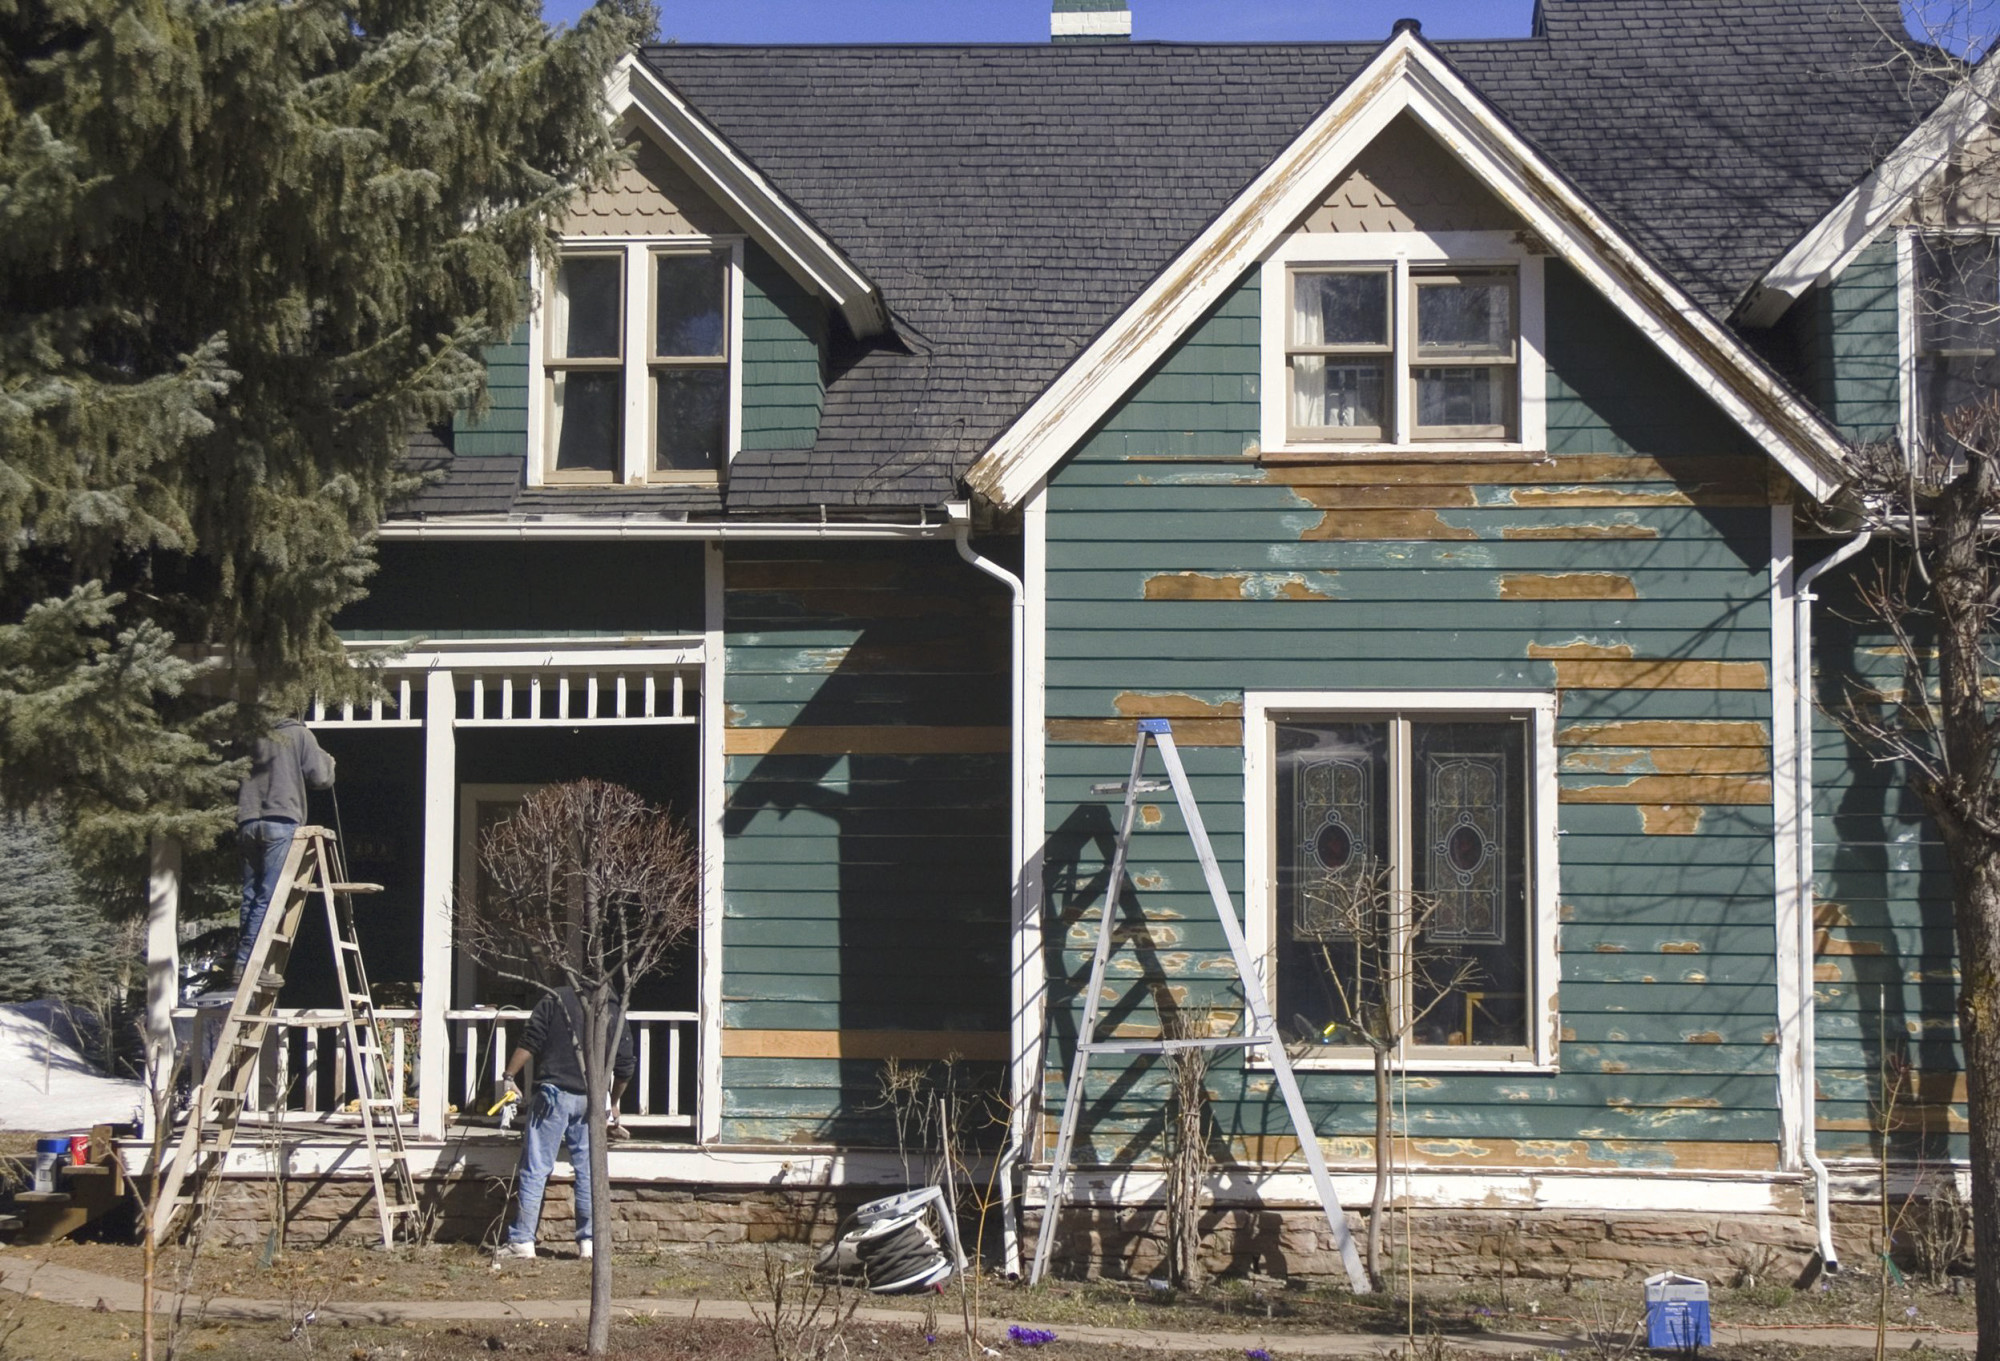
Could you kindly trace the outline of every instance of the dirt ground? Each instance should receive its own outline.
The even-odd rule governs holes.
[[[257,1250],[207,1248],[196,1259],[191,1299],[226,1297],[329,1302],[466,1300],[501,1302],[585,1298],[589,1269],[566,1243],[533,1260],[494,1266],[487,1251],[465,1243],[412,1248],[289,1250],[267,1262]],[[1143,1282],[1050,1282],[1032,1290],[990,1274],[976,1281],[978,1316],[1019,1320],[1059,1331],[1064,1324],[1183,1331],[1256,1329],[1273,1337],[1311,1332],[1345,1332],[1397,1338],[1410,1327],[1409,1306],[1393,1292],[1359,1298],[1339,1287],[1254,1278],[1217,1281],[1198,1294],[1158,1290]],[[1553,1283],[1507,1280],[1474,1289],[1428,1292],[1418,1284],[1415,1333],[1535,1335],[1538,1331],[1629,1335],[1641,1314],[1638,1283],[1584,1284],[1567,1294]],[[765,1262],[796,1273],[810,1260],[806,1249],[715,1246],[621,1252],[615,1258],[614,1290],[621,1299],[699,1299],[768,1302]],[[1879,1281],[1851,1270],[1802,1290],[1768,1282],[1745,1288],[1716,1287],[1712,1308],[1715,1325],[1808,1326],[1875,1324]],[[1891,1285],[1886,1313],[1900,1351],[1931,1330],[1970,1331],[1974,1325],[1971,1292],[1903,1283]],[[70,1242],[30,1250],[54,1263],[132,1280],[140,1278],[139,1249],[125,1244]],[[949,1323],[961,1310],[956,1288],[941,1297],[868,1297],[867,1304],[909,1312],[914,1326],[929,1313]]]

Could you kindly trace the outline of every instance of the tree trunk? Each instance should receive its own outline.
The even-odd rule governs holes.
[[[586,1354],[599,1358],[607,1354],[612,1310],[612,1272],[610,1223],[613,1211],[608,1171],[608,1099],[615,1048],[610,1001],[599,988],[584,1001],[587,1036],[585,1041],[586,1085],[588,1089],[589,1171],[593,1215],[590,1307]]]
[[[1969,1120],[1969,1146],[1978,1334],[1977,1361],[2000,1361],[2000,847],[1985,845],[1965,864],[1947,836],[1947,850],[1951,853],[1961,984],[1958,1007]]]
[[[1392,1115],[1389,1056],[1387,1048],[1379,1044],[1372,1046],[1376,1121],[1375,1130],[1375,1182],[1366,1238],[1366,1267],[1372,1288],[1380,1292],[1384,1285],[1382,1262],[1382,1230],[1392,1172]]]

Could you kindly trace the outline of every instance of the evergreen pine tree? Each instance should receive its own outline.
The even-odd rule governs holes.
[[[600,113],[606,75],[652,24],[651,0],[603,0],[571,30],[549,31],[533,0],[0,0],[0,793],[9,807],[58,806],[80,863],[94,874],[136,862],[150,833],[209,839],[233,820],[230,741],[311,692],[349,693],[357,681],[329,621],[366,590],[373,530],[406,479],[399,460],[410,430],[485,398],[479,350],[524,316],[524,272],[573,192],[605,175],[616,153]]]

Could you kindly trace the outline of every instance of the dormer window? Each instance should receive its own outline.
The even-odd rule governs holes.
[[[1489,454],[1496,450],[1539,448],[1544,440],[1541,385],[1542,261],[1501,233],[1299,234],[1287,240],[1264,266],[1264,453],[1341,456],[1380,452]]]
[[[542,384],[541,480],[552,483],[615,483],[711,481],[723,474],[735,443],[734,342],[738,266],[732,248],[705,243],[593,242],[564,249],[548,272],[540,321]]]

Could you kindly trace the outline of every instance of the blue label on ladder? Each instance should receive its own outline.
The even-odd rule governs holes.
[[[1162,718],[1140,719],[1137,727],[1141,733],[1170,735],[1171,731],[1170,721]]]

